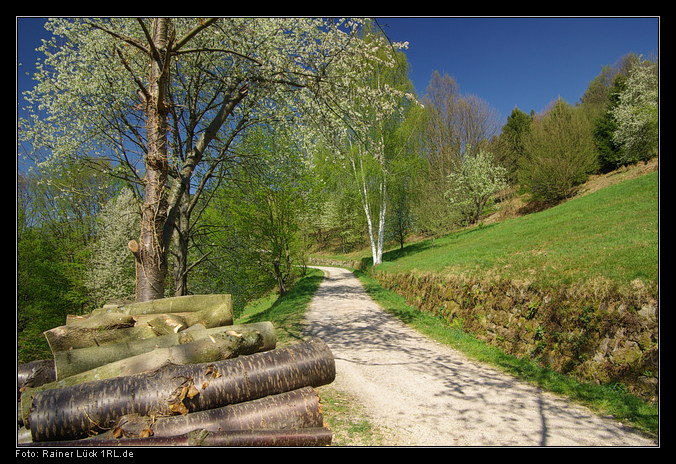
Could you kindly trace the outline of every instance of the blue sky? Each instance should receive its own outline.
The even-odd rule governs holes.
[[[631,52],[649,57],[657,57],[659,42],[659,17],[594,18],[570,17],[547,18],[465,17],[389,17],[377,19],[392,41],[409,41],[407,54],[411,71],[410,76],[419,94],[423,95],[434,70],[452,76],[460,86],[461,93],[475,94],[497,110],[503,122],[515,106],[525,112],[540,112],[559,96],[569,103],[576,105],[589,84],[600,72],[604,65],[613,65],[623,56]]]
[[[657,56],[659,43],[659,17],[582,18],[578,17],[539,18],[473,17],[385,17],[378,20],[391,40],[410,42],[407,54],[411,70],[410,76],[420,96],[424,93],[433,71],[452,76],[459,85],[462,93],[475,94],[497,110],[503,122],[515,106],[525,112],[544,110],[548,104],[559,96],[571,104],[577,103],[590,82],[600,73],[602,66],[614,64],[623,56],[631,52],[652,57]],[[17,18],[17,62],[22,64],[18,69],[17,91],[22,91],[28,82],[22,75],[38,56],[32,51],[40,45],[40,39],[47,36],[40,18]]]

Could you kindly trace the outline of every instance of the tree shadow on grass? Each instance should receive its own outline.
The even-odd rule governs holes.
[[[274,303],[268,308],[262,311],[249,315],[246,319],[246,323],[265,322],[272,322],[278,335],[278,346],[288,344],[294,341],[299,341],[304,340],[302,333],[302,326],[305,309],[311,300],[324,278],[322,274],[311,271],[296,282],[292,289],[282,296],[278,297]]]

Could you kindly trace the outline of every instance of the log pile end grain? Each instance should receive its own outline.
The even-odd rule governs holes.
[[[313,338],[282,348],[277,348],[274,328],[270,322],[232,325],[232,305],[230,295],[200,295],[193,297],[175,297],[144,303],[107,306],[82,317],[69,317],[64,325],[46,332],[55,359],[21,366],[18,381],[20,388],[18,423],[21,446],[321,446],[331,444],[332,433],[324,424],[316,388],[332,382],[335,377],[335,363],[331,351],[321,339]],[[179,321],[176,331],[157,321]]]

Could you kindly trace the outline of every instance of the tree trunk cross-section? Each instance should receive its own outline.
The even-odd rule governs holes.
[[[331,383],[335,377],[335,362],[329,347],[318,338],[287,347],[218,362],[163,367],[155,372],[86,383],[64,388],[43,391],[34,396],[29,424],[33,441],[49,441],[79,439],[113,427],[119,417],[129,414],[166,416],[181,412],[186,413],[211,409],[252,400],[309,386],[315,387]]]

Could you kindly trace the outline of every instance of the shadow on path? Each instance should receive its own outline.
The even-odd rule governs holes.
[[[349,271],[338,268],[317,267],[327,274],[311,302],[306,319],[306,329],[309,335],[320,337],[330,346],[336,360],[336,387],[347,390],[358,398],[366,408],[370,420],[393,431],[392,445],[423,446],[656,446],[655,442],[610,419],[596,416],[586,409],[494,369],[470,360],[460,353],[424,337],[381,309],[366,293],[358,279]]]

